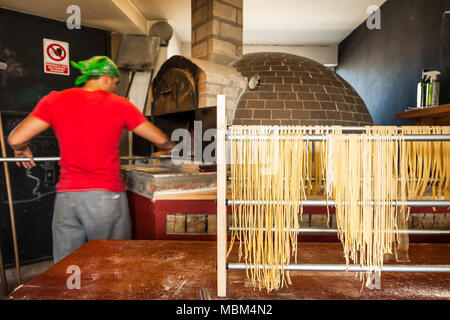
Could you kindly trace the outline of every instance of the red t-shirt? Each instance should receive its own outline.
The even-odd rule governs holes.
[[[41,99],[31,114],[36,117],[50,124],[54,131],[58,140],[60,149],[60,179],[56,186],[58,192],[94,190],[103,190],[121,192],[125,190],[120,171],[119,146],[120,137],[124,127],[131,131],[146,120],[140,111],[125,98],[101,90],[89,91],[79,88],[72,88],[61,91],[54,91]]]

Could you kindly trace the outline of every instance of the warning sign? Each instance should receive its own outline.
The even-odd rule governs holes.
[[[70,75],[69,58],[69,43],[67,42],[58,41],[44,38],[43,40],[44,56],[44,72],[53,74]]]

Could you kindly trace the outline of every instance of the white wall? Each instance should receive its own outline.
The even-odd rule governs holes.
[[[181,51],[181,42],[176,34],[175,32],[169,42],[167,49],[167,59],[175,55],[180,55]]]
[[[259,52],[281,52],[293,54],[305,57],[314,60],[323,64],[329,67],[333,67],[337,66],[338,62],[338,45],[316,46],[299,46],[291,45],[293,46],[271,45],[243,45],[243,54]],[[188,57],[191,57],[191,42],[180,42],[179,50],[177,54]],[[171,45],[169,42],[169,47]]]
[[[133,82],[130,88],[129,97],[130,102],[134,104],[141,112],[144,112],[144,106],[146,97],[146,93],[149,85],[151,71],[147,71],[145,72],[136,72]]]
[[[189,42],[182,42],[181,45],[181,55],[187,57],[191,57],[191,43]]]

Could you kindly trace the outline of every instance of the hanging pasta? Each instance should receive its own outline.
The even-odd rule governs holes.
[[[231,126],[230,137],[242,137],[231,141],[231,178],[232,218],[233,229],[228,255],[237,239],[239,260],[245,260],[247,276],[255,287],[269,291],[276,290],[291,283],[289,273],[286,269],[293,257],[297,263],[297,241],[299,222],[302,218],[303,203],[309,196],[324,193],[326,200],[335,200],[337,232],[342,245],[346,264],[355,263],[368,268],[369,272],[360,274],[362,282],[367,284],[372,273],[381,273],[385,254],[394,254],[398,261],[408,261],[408,236],[406,232],[408,225],[409,207],[397,206],[396,202],[418,199],[428,192],[432,198],[448,197],[450,190],[450,147],[448,142],[410,142],[403,139],[404,134],[450,134],[450,127],[403,127],[399,133],[397,127],[366,127],[364,134],[344,134],[341,127],[312,127],[290,126],[279,127],[261,126]],[[324,139],[320,142],[310,142],[307,138],[310,134],[322,135]]]
[[[297,237],[302,208],[300,202],[306,200],[306,184],[309,179],[309,142],[303,139],[305,132],[301,127],[284,127],[280,128],[259,126],[246,127],[242,126],[233,126],[230,131],[232,136],[247,136],[249,139],[231,140],[231,172],[232,180],[231,185],[233,205],[232,209],[233,215],[232,219],[234,228],[231,235],[230,251],[236,239],[239,240],[238,258],[245,260],[247,274],[255,287],[264,288],[268,291],[274,290],[291,283],[289,272],[284,269],[290,264],[291,258],[297,259]],[[235,205],[237,199],[246,203],[241,205]],[[253,205],[247,203],[253,201]]]
[[[352,262],[371,269],[366,273],[361,273],[361,279],[369,280],[369,275],[373,272],[379,273],[382,269],[384,253],[392,253],[393,245],[396,239],[394,232],[397,228],[397,207],[391,203],[398,198],[398,186],[397,182],[401,173],[398,167],[398,147],[399,143],[391,138],[397,133],[397,129],[393,127],[382,127],[374,128],[366,127],[366,134],[343,134],[339,132],[328,133],[328,137],[327,188],[327,197],[332,196],[336,203],[336,219],[338,236],[343,245],[344,255],[347,266]]]

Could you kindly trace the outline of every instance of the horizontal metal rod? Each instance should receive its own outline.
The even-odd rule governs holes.
[[[284,270],[289,271],[334,271],[338,272],[342,271],[355,272],[368,272],[375,271],[373,268],[356,265],[351,265],[347,266],[344,264],[290,264],[284,267]],[[433,273],[450,273],[450,265],[384,265],[380,271],[385,272],[410,272]],[[227,269],[232,270],[246,270],[247,266],[243,263],[227,263]],[[254,266],[248,265],[248,269],[254,269]],[[263,265],[260,265],[259,269],[263,269]]]
[[[296,231],[300,233],[330,233],[334,234],[337,233],[337,229],[329,229],[309,228],[300,228],[296,229],[291,227],[290,232],[294,232]],[[233,231],[256,230],[260,230],[257,228],[246,228],[232,227],[228,227],[228,231]],[[262,231],[266,232],[266,228],[262,228]],[[275,228],[272,228],[272,231],[275,231]]]
[[[450,135],[436,135],[430,134],[432,135],[411,135],[391,136],[392,141],[402,140],[407,141],[450,141]],[[276,137],[272,137],[261,135],[236,135],[226,134],[226,141],[241,140],[269,140]],[[313,142],[316,141],[324,141],[329,139],[326,136],[318,134],[313,134],[311,135],[306,135],[302,136],[302,140],[305,140]],[[291,137],[280,136],[275,138],[278,140],[284,140],[287,138],[293,138]],[[374,138],[370,137],[369,136],[369,140]]]
[[[434,183],[439,182],[442,180],[438,179],[428,179],[429,184],[430,183]],[[408,181],[421,181],[421,179],[417,178],[415,179],[409,178],[405,180]],[[314,182],[318,179],[314,178],[310,178],[312,179],[304,179],[304,181],[309,181]],[[227,177],[227,181],[232,181],[233,179],[229,174]],[[288,180],[289,181],[291,179],[287,178],[282,178],[284,179],[280,179],[280,181]],[[402,181],[405,179],[399,178],[398,177],[397,181]],[[364,181],[366,179],[362,178],[361,177],[360,181]],[[326,180],[323,178],[322,177],[321,182],[323,182]],[[371,180],[372,182],[373,178],[372,178],[368,180]],[[236,178],[233,180],[237,180]]]
[[[424,207],[450,207],[450,200],[409,200],[407,201],[392,201],[389,203],[393,206],[401,206]],[[235,200],[235,201],[226,199],[226,205],[259,205],[257,204],[266,205],[275,205],[279,203],[276,201],[257,201],[253,200],[251,201]],[[327,200],[307,200],[298,202],[299,205],[308,206],[335,206],[336,202],[333,200],[325,201]],[[293,202],[288,201],[281,201],[280,205],[291,204]],[[373,205],[376,203],[374,201],[370,201],[365,205]],[[364,204],[359,203],[363,206]]]
[[[395,230],[391,232],[398,234],[405,234],[426,235],[443,235],[450,234],[450,230],[437,230],[426,229],[422,230]],[[332,234],[336,234],[338,229],[305,228],[301,228],[295,229],[293,228],[289,230],[292,232],[305,233],[311,233]],[[228,227],[229,231],[252,230],[259,230],[256,228],[242,228]],[[266,228],[261,228],[265,233]],[[272,228],[272,231],[275,231],[275,228]],[[389,231],[384,231],[387,232]]]
[[[8,158],[0,158],[0,162],[17,162],[30,161],[30,158],[20,157],[10,157]],[[60,157],[37,157],[32,159],[36,162],[53,161],[59,161],[60,159]]]
[[[366,127],[362,126],[342,126],[342,131],[367,131]],[[333,129],[337,127],[335,126],[293,126],[296,127],[300,127],[305,130],[316,130],[320,128],[327,129]],[[270,128],[277,129],[284,129],[292,126],[278,126],[274,125],[276,126],[270,126]],[[399,131],[403,130],[401,126],[396,127],[397,130]],[[227,126],[227,130],[229,131],[232,127],[233,126]],[[370,126],[371,129],[374,126]]]
[[[30,158],[10,157],[6,157],[8,158],[0,158],[0,162],[17,162],[30,161]],[[54,161],[58,161],[62,158],[58,157],[37,157],[32,159],[36,162]],[[121,160],[140,160],[149,159],[152,157],[136,156],[137,157],[123,156],[125,157],[120,157]]]

